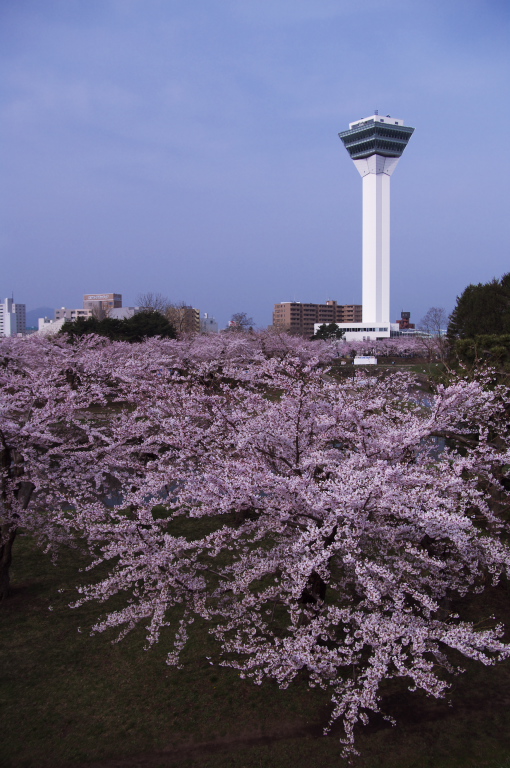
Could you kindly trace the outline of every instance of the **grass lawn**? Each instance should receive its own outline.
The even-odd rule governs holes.
[[[100,612],[100,605],[71,610],[67,606],[74,596],[73,585],[86,578],[78,572],[81,557],[74,551],[64,551],[56,567],[23,535],[15,544],[12,597],[0,606],[0,767],[51,768],[78,766],[93,768],[151,768],[199,766],[206,768],[317,768],[349,765],[340,758],[339,729],[326,738],[320,734],[329,712],[327,695],[309,688],[304,681],[283,692],[272,682],[259,687],[239,679],[233,670],[212,667],[205,657],[214,654],[214,644],[200,626],[183,659],[185,667],[179,671],[165,665],[164,637],[159,647],[145,652],[143,632],[137,632],[116,645],[105,635],[90,637],[88,629]],[[389,689],[385,708],[399,720],[395,728],[376,717],[360,733],[358,745],[363,755],[352,763],[355,768],[510,768],[510,662],[491,669],[469,663],[467,673],[454,680],[451,705],[400,689]],[[510,614],[510,590],[501,588],[471,608],[475,615],[498,611],[502,616]]]

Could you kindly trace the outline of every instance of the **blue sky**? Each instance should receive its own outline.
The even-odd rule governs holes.
[[[510,270],[509,144],[510,6],[505,0],[446,0],[415,3],[408,0],[0,0],[0,114],[2,190],[0,194],[1,297],[12,294],[29,309],[39,306],[81,306],[84,292],[122,292],[125,304],[134,304],[140,292],[157,291],[211,313],[224,326],[233,312],[246,311],[262,328],[271,322],[273,303],[286,300],[361,303],[361,180],[337,135],[350,122],[378,111],[401,118],[417,129],[392,179],[392,319],[405,309],[418,321],[431,305],[453,309],[456,297],[469,282],[485,281]]]

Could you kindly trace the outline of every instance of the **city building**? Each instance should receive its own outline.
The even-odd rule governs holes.
[[[201,325],[200,310],[184,304],[169,305],[166,310],[165,315],[174,328],[177,333],[200,333]]]
[[[70,309],[63,307],[55,311],[55,319],[46,318],[38,318],[38,331],[44,335],[49,335],[58,333],[65,321],[74,321],[79,318],[87,319],[97,315],[96,310],[92,309]],[[110,309],[104,316],[114,319],[127,319],[143,310],[139,307],[122,307]],[[98,318],[101,319],[101,313]]]
[[[108,314],[111,309],[118,308],[122,308],[122,295],[113,293],[100,293],[98,294],[85,294],[83,300],[83,308],[93,310],[99,315],[102,313]]]
[[[401,314],[401,319],[396,321],[400,331],[407,330],[411,330],[415,329],[415,324],[410,322],[410,316],[411,316],[410,312],[406,312],[402,311]]]
[[[0,305],[0,336],[11,337],[19,335],[24,335],[26,332],[26,304],[14,303],[13,298],[6,298]]]
[[[104,317],[112,317],[116,316],[113,310],[122,308],[122,295],[113,293],[102,293],[100,294],[85,294],[83,298],[83,308],[79,309],[70,309],[63,307],[55,311],[55,320],[65,319],[68,320],[75,320],[80,317],[85,318],[95,316],[100,319]]]
[[[107,317],[117,319],[126,319],[143,310],[141,307],[122,307],[105,309],[101,307],[90,309],[71,309],[64,307],[55,310],[55,316],[54,321],[66,320],[73,321],[79,318],[87,319],[94,316],[100,319]]]
[[[72,309],[64,307],[55,310],[55,314],[54,321],[67,320],[74,321],[80,317],[85,319],[92,316],[94,310],[90,309]]]
[[[83,308],[79,308],[75,309],[64,307],[55,310],[55,315],[54,319],[44,318],[39,318],[38,323],[40,333],[49,334],[57,333],[60,329],[65,321],[74,321],[80,318],[86,319],[93,316],[99,319],[107,317],[117,319],[126,319],[143,310],[138,307],[122,307],[122,295],[114,293],[100,293],[98,294],[85,294],[83,298]]]
[[[121,320],[130,318],[139,313],[144,311],[144,308],[140,307],[121,307],[117,308],[114,308],[108,311],[108,317]]]
[[[209,317],[208,313],[204,313],[200,321],[200,333],[218,333],[218,323],[213,317]]]
[[[347,340],[385,338],[399,332],[398,324],[390,324],[390,179],[415,129],[404,125],[404,120],[380,115],[376,112],[372,116],[350,123],[348,130],[341,132],[339,136],[362,178],[363,200],[362,283],[362,323],[341,323]]]
[[[99,318],[116,316],[113,310],[122,308],[122,295],[113,293],[100,293],[98,294],[85,294],[83,298],[83,308],[77,309],[70,309],[65,307],[55,310],[55,320],[59,320],[64,319],[73,321],[80,317],[85,318],[95,316]]]
[[[83,308],[72,309],[65,307],[55,310],[55,318],[51,320],[47,318],[39,318],[39,332],[46,335],[58,332],[65,321],[74,321],[80,318],[86,319],[92,317],[98,318],[127,319],[140,312],[144,311],[145,307],[122,307],[122,294],[110,293],[101,293],[97,294],[84,294]],[[163,313],[178,333],[201,333],[202,323],[200,316],[200,310],[184,304],[169,305]],[[209,325],[208,332],[218,332],[216,320],[205,315],[205,326]]]
[[[65,316],[56,320],[48,317],[38,318],[38,334],[44,336],[48,336],[53,335],[59,332],[63,325],[66,320]]]
[[[309,336],[313,336],[315,325],[334,323],[355,323],[362,321],[362,305],[341,305],[331,299],[324,304],[319,304],[295,302],[282,302],[274,305],[273,326],[277,327],[292,333]]]

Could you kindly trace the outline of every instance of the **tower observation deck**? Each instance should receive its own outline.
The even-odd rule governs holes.
[[[372,331],[384,337],[390,335],[390,178],[414,131],[413,127],[405,126],[403,120],[376,114],[349,124],[349,129],[340,133],[339,136],[363,179],[363,323],[366,327],[367,336],[372,337]],[[355,330],[361,334],[365,330],[361,327]]]
[[[403,121],[385,117],[374,116],[351,124],[348,130],[341,132],[339,135],[352,160],[361,159],[376,154],[386,157],[400,157],[415,129],[403,125]]]

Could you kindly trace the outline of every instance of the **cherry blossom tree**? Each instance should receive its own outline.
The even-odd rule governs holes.
[[[253,329],[254,322],[252,318],[248,316],[245,312],[238,312],[233,314],[226,330],[233,331],[241,332],[245,332]]]
[[[380,707],[382,682],[396,676],[434,696],[445,695],[448,685],[444,670],[456,671],[455,652],[488,664],[510,655],[496,619],[475,627],[455,606],[455,598],[480,591],[510,572],[510,558],[504,514],[508,508],[508,392],[486,378],[452,383],[426,398],[417,391],[410,376],[396,373],[381,378],[358,375],[338,384],[323,366],[339,353],[338,342],[309,342],[276,333],[126,343],[87,338],[71,344],[62,339],[4,339],[0,341],[1,591],[5,597],[13,541],[21,525],[48,547],[85,535],[97,563],[107,563],[110,575],[83,588],[78,602],[124,594],[125,606],[104,615],[93,630],[119,629],[121,635],[143,621],[151,645],[164,631],[174,638],[168,662],[176,665],[196,616],[206,621],[218,642],[217,663],[233,667],[257,684],[270,677],[286,688],[298,675],[331,692],[332,718],[344,721],[346,748],[352,748],[354,726]]]
[[[236,365],[256,357],[284,356],[295,349],[295,342],[277,334],[259,336],[236,334],[226,340],[222,338],[207,340],[200,337],[171,342],[163,339],[151,339],[142,344],[112,343],[103,338],[88,336],[70,341],[64,337],[48,339],[35,336],[24,339],[2,338],[0,345],[0,599],[7,597],[14,541],[20,528],[31,531],[45,547],[53,548],[59,543],[72,540],[68,518],[78,504],[84,505],[93,500],[101,507],[129,481],[135,469],[127,463],[113,474],[104,471],[101,464],[105,446],[110,447],[114,433],[118,439],[122,408],[136,408],[133,396],[138,390],[131,383],[137,376],[146,383],[145,401],[162,370],[193,367],[204,360],[219,373],[225,361]],[[326,345],[314,350],[325,360],[332,354]],[[314,345],[305,346],[301,354],[310,356]],[[123,439],[132,439],[129,432]]]
[[[69,539],[70,530],[67,524],[67,518],[78,498],[82,503],[105,496],[105,487],[94,463],[98,447],[110,438],[113,419],[100,417],[96,410],[110,408],[115,399],[116,361],[107,340],[89,337],[71,345],[63,339],[31,337],[27,339],[2,338],[0,344],[0,600],[8,596],[13,544],[20,527],[32,532],[41,544],[50,548]],[[80,462],[74,461],[79,453]]]
[[[510,573],[510,550],[502,510],[508,510],[507,479],[509,459],[507,419],[508,393],[488,380],[457,381],[425,399],[414,389],[412,377],[398,372],[381,378],[359,375],[340,384],[327,375],[321,362],[332,355],[333,345],[268,336],[231,334],[215,340],[149,341],[142,345],[112,345],[116,399],[131,405],[118,410],[109,422],[111,434],[86,451],[72,453],[76,473],[86,477],[93,453],[96,488],[120,487],[117,503],[108,504],[82,489],[76,498],[69,528],[87,538],[96,564],[109,564],[109,576],[82,588],[77,604],[124,594],[125,606],[106,614],[93,628],[98,632],[117,627],[121,637],[141,622],[146,626],[149,646],[165,631],[174,639],[167,663],[177,664],[195,618],[205,619],[218,643],[217,661],[259,684],[271,677],[284,689],[298,676],[331,692],[331,721],[343,720],[346,749],[352,749],[354,725],[380,709],[382,682],[397,677],[437,698],[449,688],[444,671],[455,672],[457,653],[489,665],[510,655],[496,618],[481,628],[450,607],[457,597],[482,590]]]
[[[428,355],[428,347],[420,336],[406,336],[376,340],[354,341],[348,341],[342,342],[339,346],[339,350],[340,354],[374,355],[382,358],[390,356],[404,357],[422,357]]]

